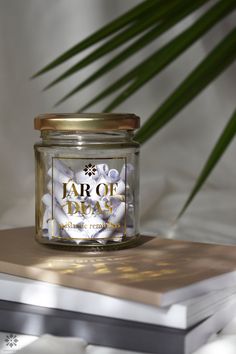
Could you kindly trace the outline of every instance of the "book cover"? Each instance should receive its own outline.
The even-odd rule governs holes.
[[[85,253],[51,248],[38,244],[34,239],[34,228],[20,228],[22,229],[1,230],[0,235],[0,272],[20,276],[98,293],[157,306],[165,306],[215,290],[233,286],[236,282],[236,246],[229,246],[188,242],[184,241],[164,239],[156,237],[142,236],[138,247],[122,250],[97,253]]]

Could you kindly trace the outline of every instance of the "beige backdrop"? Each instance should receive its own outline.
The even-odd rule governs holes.
[[[77,60],[76,58],[42,78],[30,81],[29,76],[56,56],[95,30],[102,25],[138,2],[134,0],[39,0],[0,0],[0,153],[1,183],[0,224],[2,228],[7,226],[30,225],[34,224],[34,173],[33,144],[38,138],[38,132],[33,131],[33,117],[40,113],[56,111],[51,106],[67,91],[105,60],[103,59],[47,92],[42,94],[41,89],[54,77]],[[228,241],[236,241],[236,166],[235,162],[236,150],[235,140],[227,152],[204,189],[191,206],[176,230],[170,227],[172,221],[180,209],[199,171],[228,118],[233,112],[235,101],[235,75],[236,69],[234,64],[211,85],[170,124],[142,148],[141,175],[141,188],[142,198],[141,213],[142,229],[154,233],[162,230],[170,237],[192,238],[205,240],[210,239]],[[143,122],[211,48],[234,26],[236,16],[231,16],[213,29],[199,42],[160,75],[133,96],[130,100],[119,107],[120,112],[133,112],[141,116]],[[75,111],[90,97],[131,66],[163,44],[169,38],[174,36],[194,20],[190,16],[181,27],[176,27],[123,65],[61,106],[57,111]],[[104,103],[93,107],[92,111],[99,111],[104,107]]]

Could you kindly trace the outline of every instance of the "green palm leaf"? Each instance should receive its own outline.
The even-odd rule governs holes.
[[[191,192],[181,211],[178,216],[179,219],[183,214],[206,180],[216,165],[235,136],[236,134],[236,110],[231,117],[224,130],[217,142],[202,170],[198,178],[197,179],[196,183]]]
[[[138,86],[140,78],[148,77],[147,76],[154,72],[157,73],[173,61],[177,57],[174,55],[179,55],[188,47],[203,33],[210,29],[214,24],[225,16],[226,16],[229,10],[236,7],[235,0],[222,0],[208,11],[208,16],[204,15],[196,21],[193,25],[171,41],[171,42],[155,52],[151,56],[135,67],[93,98],[78,110],[83,111],[116,91],[127,84],[132,80],[131,84],[135,85],[127,88],[123,93],[124,96],[128,97],[128,90],[136,89],[136,85]],[[103,110],[105,111],[113,109],[110,105]],[[211,16],[209,18],[209,11]]]
[[[219,43],[195,69],[188,76],[166,100],[151,116],[144,125],[140,128],[135,137],[140,143],[144,143],[150,138],[166,124],[197,95],[213,80],[235,60],[236,56],[236,29],[234,29]]]
[[[135,81],[127,88],[106,107],[104,111],[109,112],[115,108],[134,93],[148,81],[156,75],[170,63],[174,60],[204,34],[224,17],[230,13],[236,6],[235,0],[222,0],[211,8],[190,27],[155,53],[149,63],[143,67]]]
[[[108,96],[122,87],[126,84],[131,80],[133,80],[136,75],[137,75],[139,70],[143,64],[143,63],[136,67],[132,70],[127,73],[114,83],[110,85],[104,90],[97,95],[83,106],[77,111],[79,112],[83,112],[84,110],[98,102],[104,98]]]
[[[157,22],[170,13],[174,10],[178,11],[178,5],[190,1],[188,0],[172,0],[172,1],[160,4],[157,12],[156,8],[151,14],[143,15],[141,20],[135,23],[111,39],[74,65],[69,69],[62,74],[56,79],[47,86],[44,90],[50,88],[66,78],[97,60],[106,54],[109,53],[118,47],[122,45],[149,28],[157,23]]]
[[[157,38],[172,27],[182,19],[187,16],[209,0],[195,0],[194,3],[182,4],[178,11],[176,13],[176,9],[171,13],[169,15],[164,21],[157,25],[145,34],[131,45],[109,61],[94,73],[87,78],[61,99],[57,102],[55,106],[56,106],[65,101],[73,95],[78,92],[83,88],[90,84],[109,71],[131,56]]]
[[[80,42],[54,60],[33,76],[38,76],[58,66],[84,50],[98,43],[102,40],[108,38],[106,42],[84,58],[78,62],[48,85],[47,89],[90,64],[101,57],[126,43],[139,35],[138,39],[133,42],[83,81],[58,102],[62,102],[106,73],[151,42],[196,9],[209,0],[196,0],[192,2],[188,0],[170,0],[166,1],[154,0],[146,0]],[[236,0],[220,0],[209,9],[192,25],[175,38],[109,86],[88,102],[79,110],[82,111],[120,89],[122,89],[121,93],[106,107],[105,111],[110,111],[129,97],[173,61],[211,28],[228,14],[234,12],[236,5]],[[143,144],[176,116],[179,112],[236,59],[236,29],[233,29],[205,58],[186,78],[149,118],[136,134],[135,139]],[[181,211],[179,217],[184,213],[186,209],[201,187],[236,134],[236,112],[234,112],[207,161],[193,189]]]
[[[125,26],[129,24],[143,16],[147,11],[153,9],[151,8],[155,6],[160,2],[157,0],[146,0],[129,11],[119,17],[91,35],[80,42],[58,57],[39,71],[31,77],[34,78],[42,74],[47,72],[66,61],[70,59],[74,56],[93,45],[97,43],[121,29]]]

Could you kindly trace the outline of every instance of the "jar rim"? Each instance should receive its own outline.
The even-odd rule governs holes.
[[[52,113],[50,114],[43,114],[35,117],[34,122],[34,127],[36,130],[73,131],[93,131],[116,130],[134,130],[140,127],[140,119],[137,115],[130,113]]]

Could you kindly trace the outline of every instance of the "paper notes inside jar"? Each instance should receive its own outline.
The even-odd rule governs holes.
[[[54,158],[52,165],[47,172],[48,178],[47,191],[42,198],[42,202],[44,206],[42,222],[43,236],[49,239],[69,240],[73,243],[80,244],[85,243],[92,239],[101,244],[105,244],[110,241],[115,242],[120,242],[124,237],[128,237],[132,232],[134,215],[133,214],[133,198],[128,181],[132,177],[133,169],[132,164],[128,163],[122,158],[116,168],[109,166],[109,160],[105,163],[94,163],[98,161],[83,160],[83,166],[79,168],[73,160],[71,164],[65,163],[71,159]]]

